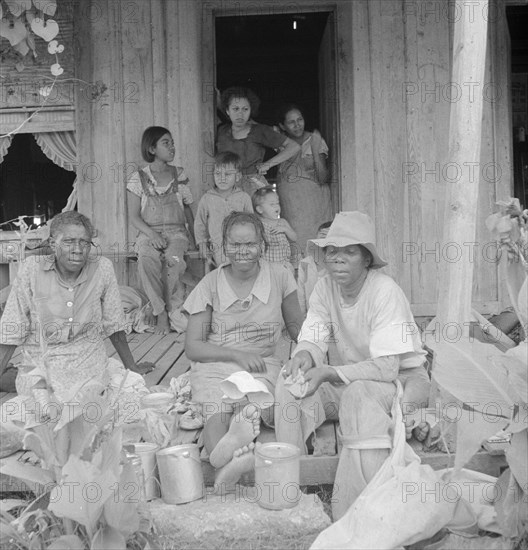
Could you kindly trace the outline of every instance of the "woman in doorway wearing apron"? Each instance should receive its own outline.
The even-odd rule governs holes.
[[[297,241],[300,251],[304,252],[308,239],[312,239],[317,232],[320,225],[333,219],[333,209],[330,188],[328,184],[329,173],[327,165],[328,147],[321,135],[316,129],[311,132],[305,131],[305,122],[301,109],[293,104],[288,104],[281,109],[279,126],[286,136],[300,146],[299,152],[279,165],[278,192],[283,215],[290,223],[297,233]]]

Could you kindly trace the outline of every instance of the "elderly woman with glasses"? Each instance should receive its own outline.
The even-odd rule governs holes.
[[[306,442],[325,420],[339,420],[342,449],[334,484],[333,513],[334,521],[342,516],[374,476],[389,455],[394,424],[390,414],[393,403],[403,388],[404,413],[412,407],[428,406],[429,380],[424,365],[425,355],[407,298],[394,280],[378,270],[387,264],[376,251],[374,225],[367,215],[360,212],[344,212],[337,215],[325,237],[311,241],[323,259],[328,273],[317,282],[310,298],[308,312],[291,359],[285,366],[276,390],[275,424],[277,440],[297,445],[306,453]],[[329,342],[335,342],[341,361],[339,366],[324,365]]]
[[[68,211],[55,216],[50,225],[51,256],[29,256],[21,266],[0,321],[0,374],[4,371],[17,346],[23,346],[24,359],[18,370],[16,385],[18,394],[30,396],[32,387],[39,380],[30,372],[37,366],[45,364],[48,384],[60,401],[68,400],[73,390],[89,380],[101,382],[106,385],[109,381],[108,365],[118,361],[108,358],[103,340],[109,336],[125,368],[143,374],[154,368],[151,364],[136,365],[125,338],[123,313],[118,286],[111,262],[106,258],[90,254],[94,229],[88,217],[74,211]],[[122,365],[113,365],[120,369]]]

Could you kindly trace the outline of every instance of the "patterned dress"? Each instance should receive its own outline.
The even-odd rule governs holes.
[[[278,220],[268,220],[262,217],[260,217],[264,227],[265,235],[267,246],[263,256],[266,261],[282,265],[288,269],[293,275],[293,267],[291,261],[291,246],[290,242],[284,233],[273,233],[272,230],[275,227]]]
[[[8,299],[4,313],[0,321],[0,344],[22,346],[25,353],[23,362],[20,366],[16,382],[18,394],[30,395],[31,388],[36,380],[29,372],[44,361],[48,375],[48,381],[59,400],[67,399],[75,386],[92,379],[99,380],[106,385],[108,381],[107,365],[109,361],[103,340],[114,333],[125,329],[124,316],[118,287],[111,261],[105,257],[90,256],[74,284],[70,285],[63,282],[56,269],[54,256],[31,256],[26,259],[21,267]]]
[[[278,189],[282,216],[287,219],[297,234],[297,243],[303,254],[308,240],[314,238],[320,225],[333,219],[333,210],[330,186],[326,184],[321,185],[316,181],[315,168],[312,146],[312,134],[302,143],[300,152],[279,166]],[[328,155],[328,147],[322,139],[321,144],[316,154]]]

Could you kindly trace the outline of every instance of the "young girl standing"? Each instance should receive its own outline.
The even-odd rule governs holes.
[[[141,144],[142,157],[148,163],[145,167],[134,173],[127,184],[129,213],[132,224],[139,232],[136,243],[138,250],[138,273],[140,282],[152,306],[156,322],[155,333],[166,334],[170,330],[169,313],[183,304],[184,296],[184,286],[180,279],[187,267],[183,257],[185,252],[189,247],[189,236],[187,228],[193,232],[193,215],[189,206],[193,200],[183,168],[171,165],[175,155],[174,143],[170,133],[165,127],[151,126],[144,131]]]

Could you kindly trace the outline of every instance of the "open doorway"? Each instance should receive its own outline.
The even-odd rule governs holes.
[[[232,16],[214,12],[215,57],[214,76],[216,88],[221,91],[231,86],[245,86],[254,90],[262,102],[257,121],[271,126],[279,123],[277,109],[283,103],[296,103],[303,109],[307,130],[318,129],[330,148],[329,158],[332,182],[338,181],[338,165],[337,152],[339,148],[337,131],[338,105],[336,94],[337,71],[335,57],[335,19],[333,11],[313,11],[298,13],[284,13],[280,15],[256,15]],[[337,209],[339,197],[333,196],[334,205]],[[334,185],[333,190],[336,196],[338,186]],[[222,114],[217,112],[222,122]]]
[[[514,194],[520,201],[524,208],[528,208],[528,141],[527,137],[528,131],[528,36],[526,32],[528,25],[528,6],[510,6],[506,9],[511,42],[511,70],[513,133]]]

